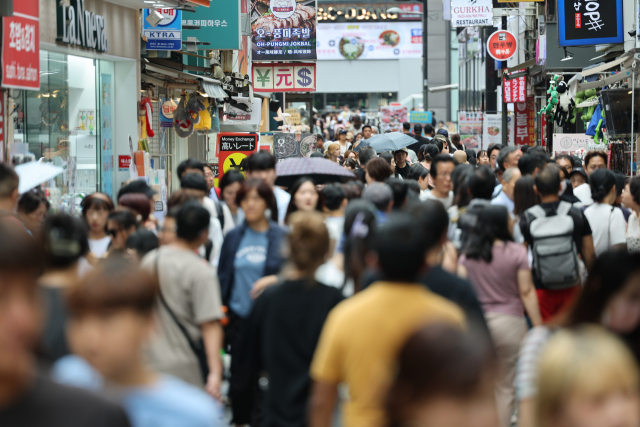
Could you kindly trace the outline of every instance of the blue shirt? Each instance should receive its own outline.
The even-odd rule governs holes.
[[[252,289],[255,282],[263,277],[264,273],[268,244],[267,231],[260,233],[255,231],[248,226],[235,255],[234,264],[234,281],[229,302],[229,306],[232,311],[243,318],[248,316],[253,305],[253,301],[250,295]]]
[[[509,213],[513,213],[515,205],[514,206],[514,201],[511,200],[504,192],[505,191],[501,191],[499,195],[492,200],[491,203],[493,205],[501,205],[506,207]]]
[[[125,388],[120,396],[120,400],[130,420],[132,427],[170,427],[179,426],[202,427],[223,427],[222,411],[216,402],[202,390],[174,377],[168,376],[161,376],[155,384],[143,387],[135,387]],[[75,355],[71,355],[59,359],[54,365],[51,373],[53,378],[56,382],[99,392],[104,389],[104,381],[100,374],[85,360]]]

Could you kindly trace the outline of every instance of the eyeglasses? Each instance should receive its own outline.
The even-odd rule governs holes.
[[[119,229],[107,229],[107,233],[112,237],[115,238],[118,233],[121,230]]]

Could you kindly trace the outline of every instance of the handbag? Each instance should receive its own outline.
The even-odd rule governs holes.
[[[198,362],[205,385],[209,374],[209,370],[206,351],[203,339],[201,337],[196,341],[193,340],[186,329],[181,323],[173,311],[172,311],[164,297],[160,287],[159,297],[163,305],[188,342],[189,346],[194,353],[198,361]],[[158,285],[160,282],[159,271],[158,267],[160,254],[159,251],[155,261],[155,272],[158,279]]]

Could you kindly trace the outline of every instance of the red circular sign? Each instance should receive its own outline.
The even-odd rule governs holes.
[[[487,51],[491,57],[497,60],[502,61],[508,60],[517,53],[518,43],[516,37],[508,31],[501,30],[492,34],[487,41]]]

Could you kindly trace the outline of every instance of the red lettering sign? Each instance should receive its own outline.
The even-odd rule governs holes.
[[[14,2],[14,17],[2,17],[2,45],[0,62],[2,78],[1,85],[5,87],[36,90],[40,89],[39,28],[39,17],[38,0],[22,0]]]
[[[123,170],[129,170],[129,168],[131,164],[131,156],[129,155],[119,155],[118,158],[118,165],[119,169]]]
[[[579,13],[575,13],[575,28],[580,28],[582,27],[581,22],[581,14]]]
[[[530,97],[526,98],[526,102],[520,102],[515,104],[515,146],[529,145],[531,146],[535,145],[535,111],[534,98]]]
[[[502,61],[508,60],[516,54],[518,49],[518,43],[516,37],[508,31],[501,30],[492,33],[487,42],[487,51],[490,55],[492,57],[497,60]]]

